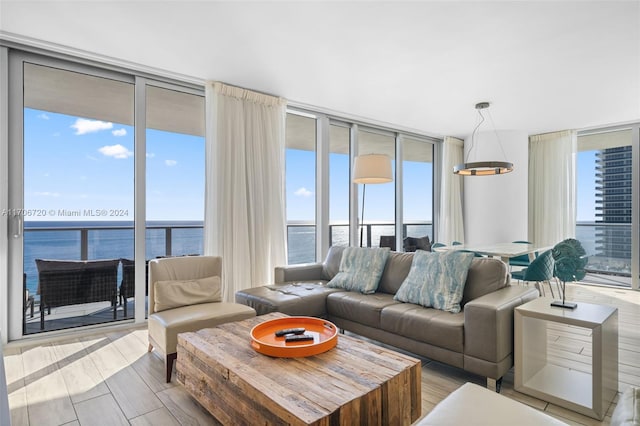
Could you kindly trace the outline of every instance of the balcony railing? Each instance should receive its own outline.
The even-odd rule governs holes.
[[[297,222],[295,223],[289,223],[287,227],[288,243],[288,264],[312,263],[316,261],[315,248],[315,224],[312,222]],[[380,222],[376,223],[368,223],[364,224],[363,235],[363,246],[370,247],[379,247],[380,236],[391,236],[395,235],[395,224],[388,222]],[[428,236],[432,239],[433,234],[431,221],[415,221],[403,224],[403,236],[419,237]],[[345,246],[349,244],[349,224],[329,224],[329,245]]]
[[[615,275],[627,277],[631,277],[631,246],[633,237],[630,223],[612,223],[578,222],[576,228],[576,237],[582,244],[589,257],[589,261],[587,267],[588,272],[607,275]]]

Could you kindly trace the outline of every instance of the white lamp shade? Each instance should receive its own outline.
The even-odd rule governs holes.
[[[389,156],[382,154],[369,154],[356,157],[354,162],[353,179],[354,183],[370,184],[385,183],[391,182],[393,180],[392,173],[391,160]]]

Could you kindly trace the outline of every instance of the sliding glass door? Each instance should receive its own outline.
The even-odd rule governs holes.
[[[125,320],[143,321],[145,316],[146,262],[151,258],[176,255],[198,255],[203,253],[204,188],[204,94],[202,88],[191,88],[82,64],[15,51],[9,51],[9,208],[7,212],[10,237],[8,249],[9,286],[8,338],[12,340],[33,334]]]
[[[577,219],[576,238],[581,241],[589,256],[589,261],[587,266],[588,274],[584,281],[627,287],[632,285],[633,270],[638,261],[637,244],[639,239],[637,225],[634,232],[634,222],[638,221],[634,206],[638,206],[637,192],[634,196],[634,185],[638,185],[638,172],[634,173],[633,154],[638,148],[638,141],[634,139],[634,126],[579,133],[578,141],[577,172]]]
[[[10,291],[12,299],[21,301],[12,305],[12,332],[17,333],[16,319],[21,317],[21,332],[26,335],[84,325],[96,324],[124,319],[118,300],[118,288],[122,278],[120,259],[133,255],[133,210],[134,153],[133,122],[134,85],[132,79],[113,73],[98,73],[83,67],[68,67],[57,61],[32,59],[28,56],[12,57],[11,80],[15,83],[11,98],[13,115],[10,149],[11,185],[10,191],[12,239],[11,254],[12,281]]]

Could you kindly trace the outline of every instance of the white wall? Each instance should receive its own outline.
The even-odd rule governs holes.
[[[464,177],[464,204],[463,209],[465,228],[465,243],[474,245],[527,240],[528,225],[527,221],[528,203],[528,135],[522,131],[489,131],[476,133],[474,147],[469,156],[467,154],[471,144],[471,137],[465,139],[465,161],[508,161],[514,163],[514,171],[505,175],[477,176]],[[496,137],[496,132],[504,150],[504,155]]]

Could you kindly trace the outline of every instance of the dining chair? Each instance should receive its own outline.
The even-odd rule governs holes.
[[[555,262],[552,254],[552,250],[547,250],[534,259],[529,265],[529,266],[519,271],[515,271],[511,273],[513,279],[526,282],[535,282],[537,288],[543,297],[545,294],[544,285],[545,281],[549,286],[552,297],[555,297],[551,283],[551,281],[554,277],[554,266]]]
[[[509,266],[511,271],[513,266],[522,267],[528,267],[531,262],[528,253],[523,255],[517,256],[509,258]],[[513,243],[522,244],[532,244],[528,241],[521,240],[517,241],[513,241]],[[535,255],[537,256],[537,252]]]
[[[381,235],[380,238],[379,243],[379,247],[382,248],[386,247],[390,248],[391,251],[396,251],[396,239],[395,235]]]

